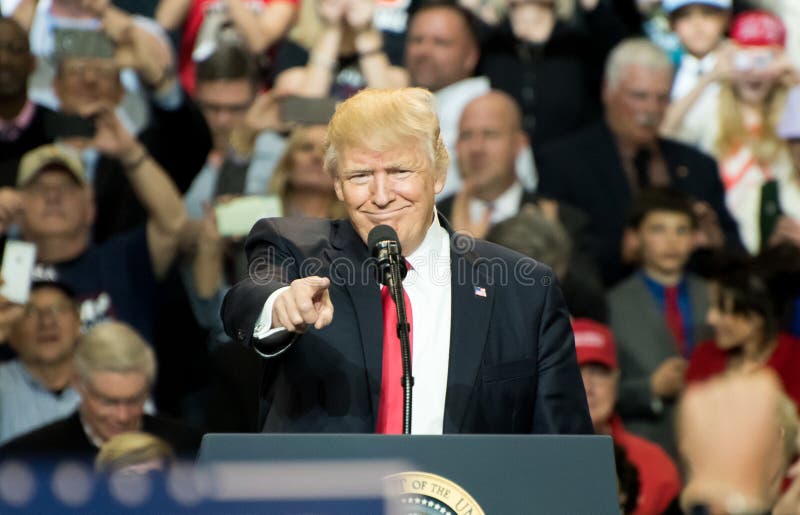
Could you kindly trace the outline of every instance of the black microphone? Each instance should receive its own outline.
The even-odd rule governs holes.
[[[406,261],[402,257],[401,246],[396,231],[388,225],[378,225],[372,229],[368,235],[368,245],[371,251],[373,258],[377,260],[379,280],[382,284],[386,285],[394,302],[397,316],[397,335],[400,342],[401,359],[403,374],[401,380],[403,391],[403,434],[411,434],[412,394],[414,379],[412,373],[412,369],[410,349],[410,327],[407,321],[404,298],[402,280],[407,272]]]
[[[387,225],[377,225],[368,233],[368,246],[371,251],[371,256],[377,260],[378,270],[378,281],[388,287],[391,279],[391,267],[393,263],[397,264],[399,268],[402,280],[407,275],[407,269],[405,261],[402,257],[402,249],[396,231],[391,227]]]

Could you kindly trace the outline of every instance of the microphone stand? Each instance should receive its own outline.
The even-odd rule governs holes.
[[[390,264],[387,276],[390,293],[395,303],[397,316],[397,335],[400,341],[402,366],[403,374],[401,380],[404,393],[403,404],[403,434],[411,434],[412,390],[414,383],[411,364],[409,326],[407,319],[403,292],[401,268],[406,263],[401,263],[399,254],[393,254],[390,259]]]

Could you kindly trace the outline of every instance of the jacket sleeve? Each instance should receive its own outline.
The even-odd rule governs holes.
[[[594,434],[593,426],[590,418],[582,379],[577,362],[573,335],[566,306],[559,286],[554,282],[546,287],[545,300],[538,333],[539,350],[538,361],[538,384],[534,410],[533,433],[578,434]]]
[[[283,242],[283,239],[272,219],[263,219],[256,224],[249,235],[245,245],[248,262],[248,276],[232,287],[226,295],[221,308],[221,315],[225,332],[234,340],[245,346],[256,346],[263,355],[275,355],[292,342],[295,334],[287,331],[275,336],[260,340],[253,337],[256,323],[269,296],[280,288],[286,286],[299,277],[296,260]]]

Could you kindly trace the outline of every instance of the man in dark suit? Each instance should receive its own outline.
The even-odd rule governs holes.
[[[158,416],[144,414],[145,406],[156,375],[156,363],[153,351],[133,329],[119,322],[105,322],[94,327],[82,337],[74,356],[75,375],[73,383],[81,398],[78,410],[69,416],[12,439],[0,448],[0,454],[36,457],[56,458],[66,455],[92,459],[103,444],[116,435],[131,431],[144,431],[164,439],[179,454],[193,455],[199,447],[201,436],[199,432],[178,422]]]
[[[518,177],[516,166],[518,156],[528,145],[528,137],[522,129],[522,113],[515,100],[505,92],[493,90],[468,102],[461,116],[456,146],[458,169],[463,179],[463,187],[456,193],[437,202],[437,210],[451,221],[455,231],[464,231],[477,238],[487,239],[524,253],[521,247],[507,244],[511,242],[489,239],[489,231],[501,223],[518,215],[525,205],[546,219],[562,227],[568,233],[571,252],[565,271],[559,270],[557,263],[545,262],[559,274],[565,294],[572,291],[575,295],[565,295],[571,315],[606,320],[606,311],[602,284],[598,269],[590,253],[588,218],[576,208],[548,199],[542,199],[535,193],[524,189]],[[530,255],[536,259],[542,259],[541,255]]]
[[[412,433],[592,433],[592,428],[581,383],[567,311],[549,268],[513,252],[476,239],[452,237],[435,212],[434,197],[443,187],[448,158],[440,135],[431,93],[415,88],[395,90],[365,90],[340,105],[329,126],[325,168],[334,175],[336,193],[348,209],[348,219],[330,222],[289,219],[264,219],[253,228],[246,244],[251,274],[228,293],[221,311],[227,333],[268,359],[262,389],[264,432],[399,432],[397,408],[402,406],[395,328],[388,322],[395,304],[382,292],[369,266],[368,234],[375,225],[387,224],[397,232],[404,256],[411,265],[404,283],[410,315],[414,389]]]
[[[623,248],[622,234],[630,205],[640,189],[649,186],[671,186],[687,193],[696,200],[695,208],[699,217],[699,243],[703,246],[740,246],[736,226],[724,204],[724,193],[715,161],[710,157],[683,144],[659,138],[658,129],[668,104],[673,72],[671,62],[661,50],[645,39],[634,38],[625,41],[616,47],[607,61],[603,93],[605,120],[545,147],[536,154],[537,168],[540,174],[540,193],[570,203],[588,214],[592,222],[591,232],[596,235],[593,252],[600,264],[606,285],[612,285],[627,274],[628,249]]]

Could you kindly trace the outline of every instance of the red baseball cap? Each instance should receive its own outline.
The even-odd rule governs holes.
[[[605,325],[589,319],[579,318],[572,321],[578,364],[597,363],[604,365],[612,369],[618,369],[617,357],[613,335],[609,327]]]
[[[784,24],[778,16],[767,11],[759,10],[751,10],[739,14],[732,20],[730,32],[731,39],[743,46],[766,47],[774,46],[784,48],[786,41],[786,29]]]

